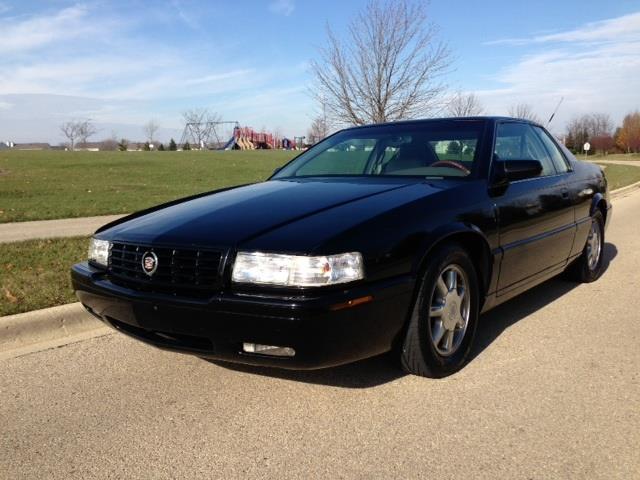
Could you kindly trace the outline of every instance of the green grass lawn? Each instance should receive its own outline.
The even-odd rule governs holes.
[[[76,301],[71,285],[69,271],[71,265],[85,259],[87,255],[88,239],[83,237],[18,242],[0,245],[0,316],[24,312],[69,303]]]
[[[600,164],[604,169],[609,185],[609,190],[614,190],[640,181],[640,166],[609,164]]]
[[[640,161],[640,153],[633,153],[629,154],[616,154],[600,155],[588,156],[588,160],[596,162],[600,160],[633,161]],[[577,159],[584,160],[584,155],[576,155]]]
[[[0,223],[35,220],[77,217],[131,212],[177,198],[226,186],[249,183],[266,179],[274,170],[295,156],[297,152],[281,151],[135,152],[75,152],[53,151],[14,151],[0,151]]]

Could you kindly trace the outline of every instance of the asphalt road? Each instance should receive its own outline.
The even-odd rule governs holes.
[[[163,352],[114,334],[0,362],[0,479],[37,478],[450,478],[525,479],[552,478],[627,479],[640,478],[640,214],[640,193],[617,200],[606,246],[607,270],[598,283],[580,286],[555,279],[484,316],[474,359],[462,372],[440,381],[401,375],[384,357],[326,371],[294,373],[217,365],[191,357]]]

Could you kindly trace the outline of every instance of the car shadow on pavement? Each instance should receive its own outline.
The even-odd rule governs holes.
[[[229,363],[218,361],[210,361],[221,367],[236,371],[294,381],[315,384],[356,389],[373,387],[393,381],[407,375],[399,367],[389,353],[341,366],[317,370],[290,370]]]
[[[216,361],[211,362],[223,368],[246,373],[308,383],[356,389],[373,387],[394,381],[406,375],[400,368],[399,363],[391,354],[385,354],[350,364],[321,370],[299,371],[253,366]],[[507,328],[559,298],[579,285],[559,277],[548,281],[532,289],[497,307],[481,317],[476,336],[475,345],[471,353],[470,362],[491,344]],[[617,254],[617,248],[612,243],[606,243],[604,247],[604,272]]]
[[[469,361],[470,363],[504,331],[514,324],[544,307],[579,286],[580,284],[564,278],[560,275],[537,286],[530,290],[519,295],[481,316],[474,344]],[[606,242],[603,251],[603,276],[611,262],[617,255],[618,251],[615,245]]]

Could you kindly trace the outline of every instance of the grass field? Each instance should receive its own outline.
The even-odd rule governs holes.
[[[623,161],[640,161],[640,153],[633,153],[629,154],[617,154],[599,155],[589,156],[587,160],[594,161],[602,160]],[[577,159],[583,160],[585,155],[577,155]]]
[[[253,182],[267,178],[274,170],[295,156],[296,152],[279,151],[177,152],[71,152],[49,151],[0,151],[0,223],[88,216],[131,212],[179,197],[227,186]],[[634,166],[609,169],[613,188],[637,181]],[[591,156],[589,160],[640,160],[640,154],[625,155]]]
[[[600,164],[604,169],[609,185],[609,190],[614,190],[640,181],[640,166],[611,164]]]
[[[274,170],[295,156],[296,152],[280,151],[145,152],[74,152],[52,151],[0,151],[0,223],[35,220],[91,216],[95,215],[131,212],[173,199],[226,186],[254,182],[267,178]]]
[[[74,238],[31,241],[4,244],[0,245],[0,316],[19,313],[69,303],[76,301],[71,287],[69,271],[71,265],[85,259],[87,254],[88,238]]]

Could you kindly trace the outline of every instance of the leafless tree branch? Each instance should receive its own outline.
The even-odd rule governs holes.
[[[152,142],[153,142],[155,136],[160,127],[160,126],[157,122],[152,119],[143,126],[143,130],[145,134],[147,142],[151,143]]]
[[[451,65],[450,52],[446,44],[437,40],[438,28],[428,20],[424,2],[405,0],[373,0],[350,22],[346,39],[339,39],[331,29],[327,26],[327,46],[320,49],[318,60],[311,61],[311,70],[315,79],[312,94],[317,100],[324,103],[329,118],[337,124],[353,124],[358,125],[384,122],[429,115],[437,108],[444,92],[444,85],[440,78]]]
[[[456,92],[447,103],[447,111],[450,116],[455,117],[462,117],[483,115],[484,109],[478,97],[473,93],[468,93]]]
[[[516,118],[528,120],[538,123],[540,123],[539,117],[535,114],[532,106],[528,104],[524,103],[518,103],[520,104],[513,105],[509,107],[508,112],[509,116]]]

